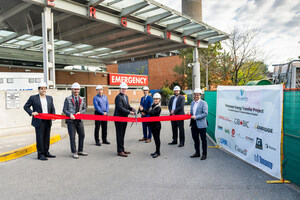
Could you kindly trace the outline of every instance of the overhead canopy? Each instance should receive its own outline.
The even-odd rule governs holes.
[[[161,52],[165,52],[190,47],[204,47],[208,45],[228,38],[227,34],[204,23],[196,21],[191,18],[152,0],[64,0],[8,0],[0,0],[1,11],[0,22],[0,59],[12,59],[30,61],[42,61],[43,38],[42,37],[42,23],[41,16],[44,6],[51,6],[54,20],[54,27],[55,63],[61,64],[97,65],[101,63],[109,63],[114,61],[146,56]]]

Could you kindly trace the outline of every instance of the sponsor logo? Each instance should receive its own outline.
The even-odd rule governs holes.
[[[273,129],[271,128],[260,126],[257,122],[254,127],[256,129],[261,132],[264,132],[273,133]]]
[[[262,141],[262,139],[257,137],[256,139],[256,143],[255,147],[258,149],[263,150]]]
[[[243,149],[239,148],[236,144],[235,146],[235,150],[241,153],[246,156],[247,156],[247,149]]]
[[[219,130],[223,130],[223,127],[218,125],[217,127]]]
[[[259,163],[271,169],[273,168],[273,163],[269,161],[268,161],[260,156],[259,154],[255,154],[254,156],[254,160]]]
[[[234,124],[243,126],[244,127],[249,128],[248,124],[249,122],[250,121],[242,120],[241,120],[237,118],[234,119]]]
[[[230,134],[230,130],[225,128],[224,132],[225,130],[225,133]]]
[[[266,143],[265,146],[266,149],[270,149],[276,151],[276,148],[273,147]]]
[[[245,91],[241,89],[240,92],[240,96],[236,96],[236,100],[239,101],[243,101],[247,102],[248,101],[248,97],[246,97],[246,95]]]
[[[254,139],[250,137],[247,136],[245,137],[246,141],[247,141],[251,143],[254,143]]]
[[[221,116],[219,115],[218,117],[223,120],[231,122],[231,120],[227,117]]]
[[[222,138],[218,138],[218,141],[219,143],[229,147],[232,146],[230,144],[226,139]]]
[[[235,129],[232,129],[231,134],[232,137],[235,137]]]

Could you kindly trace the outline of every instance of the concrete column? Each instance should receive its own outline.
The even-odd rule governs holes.
[[[182,12],[187,15],[198,21],[202,21],[202,0],[182,0]]]
[[[193,53],[193,60],[194,62],[192,74],[193,78],[193,91],[196,88],[201,88],[200,85],[201,78],[200,77],[200,66],[198,54],[198,49],[199,48],[195,47]]]
[[[44,7],[44,11],[42,14],[42,26],[43,46],[43,64],[44,80],[47,84],[49,89],[55,89],[55,64],[54,43],[54,31],[53,18],[53,14],[50,7]]]

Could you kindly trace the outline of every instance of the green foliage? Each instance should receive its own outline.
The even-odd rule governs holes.
[[[173,94],[174,92],[168,87],[162,87],[161,90],[161,97],[162,95],[161,104],[163,105],[167,105],[168,102],[170,98]]]

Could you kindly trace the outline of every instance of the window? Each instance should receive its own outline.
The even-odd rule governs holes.
[[[41,81],[41,79],[39,78],[35,78],[35,82],[38,83],[42,82]]]
[[[3,78],[0,78],[0,83],[1,85],[4,81]]]
[[[35,79],[34,81],[34,78],[30,78],[28,79],[29,83],[34,83]]]
[[[13,78],[7,78],[7,83],[13,83]]]

